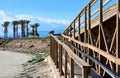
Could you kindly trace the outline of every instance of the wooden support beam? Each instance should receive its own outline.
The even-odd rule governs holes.
[[[85,9],[85,19],[84,17],[85,24],[85,28],[84,37],[84,41],[86,44],[87,40],[87,7],[85,7],[84,11]]]
[[[71,65],[71,71],[70,74],[71,72],[70,78],[74,78],[74,61],[71,57],[70,61]]]
[[[101,28],[103,20],[103,14],[102,16],[103,12],[102,14],[103,7],[102,9],[103,1],[101,0],[99,0],[99,14],[100,12],[99,16],[100,20],[99,18],[99,49],[101,49],[101,42],[102,38],[101,33],[102,35],[101,31]],[[101,69],[99,65],[99,70],[98,71],[101,76]],[[101,63],[101,55],[99,53],[99,58],[98,58]]]
[[[87,7],[84,8],[85,14],[84,20],[85,22],[85,26],[84,39],[84,43],[87,43]],[[86,53],[87,52],[87,48],[85,46],[84,48],[84,52]],[[84,59],[87,63],[87,58],[85,57],[84,58]]]
[[[106,51],[104,51],[92,45],[85,43],[82,42],[75,39],[69,37],[62,34],[63,37],[75,42],[76,43],[77,43],[82,46],[90,48],[90,49],[95,51],[97,53],[103,56],[114,63],[116,63],[120,65],[120,58],[117,58],[110,54],[106,53]]]
[[[78,28],[79,34],[78,32],[79,36],[79,39],[77,40],[80,40],[80,15],[79,13],[78,20]]]
[[[90,45],[90,41],[91,37],[90,39],[91,35],[91,6],[89,2],[88,7],[88,42]],[[88,58],[87,62],[90,64],[90,60]],[[90,51],[88,47],[88,53],[89,55],[90,53],[89,50]]]
[[[70,37],[72,37],[72,31],[71,33],[72,29],[71,31],[72,27],[70,25]]]
[[[117,9],[116,22],[116,26],[117,30],[116,35],[116,58],[120,58],[120,0],[117,0]],[[116,74],[119,75],[120,75],[120,65],[116,64]]]
[[[56,44],[56,40],[54,38],[54,60],[56,67],[57,65],[57,55],[56,48],[57,50]]]
[[[52,59],[52,36],[50,34],[50,55]]]
[[[65,73],[64,74],[65,78],[67,78],[67,52],[65,50]]]
[[[90,72],[90,68],[88,67],[83,67],[82,70],[82,78],[89,78]]]
[[[75,19],[73,23],[74,29],[73,27],[74,31],[74,35],[73,35],[75,39],[75,31],[76,33],[75,26]]]
[[[56,66],[58,69],[58,42],[56,40]]]
[[[59,67],[60,75],[63,75],[62,64],[63,60],[62,62],[62,46],[63,45],[59,44]]]
[[[54,62],[54,45],[53,47],[54,43],[53,41],[54,41],[53,37],[52,39],[52,59]]]

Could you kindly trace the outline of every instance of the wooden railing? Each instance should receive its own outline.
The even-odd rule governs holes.
[[[51,35],[50,38],[50,47],[51,45],[50,50],[50,55],[53,60],[54,61],[56,66],[59,70],[61,75],[64,75],[65,78],[67,78],[68,74],[68,64],[70,61],[70,78],[74,78],[74,63],[76,63],[82,70],[82,78],[88,78],[89,74],[90,74],[91,66],[85,62],[85,61],[81,59],[75,54],[74,53],[67,45],[63,43],[55,36]],[[68,61],[68,56],[70,58]]]
[[[91,65],[94,70],[99,73],[102,77],[107,77],[120,78],[120,0],[91,0],[88,4],[88,5],[83,8],[83,9],[77,16],[73,21],[66,29],[63,33],[62,36],[64,40],[64,43],[70,47],[74,53],[80,57],[80,59],[82,59]],[[92,7],[97,7],[93,12]],[[103,8],[106,6],[109,5],[106,9]],[[114,4],[109,3],[112,1]],[[97,5],[97,6],[95,5],[96,3]]]
[[[51,57],[55,63],[56,67],[59,68],[60,73],[61,75],[64,74],[65,78],[67,78],[68,74],[68,62],[70,61],[70,77],[73,78],[74,78],[74,63],[76,63],[81,69],[82,67],[82,74],[83,78],[87,78],[90,72],[90,67],[96,71],[97,73],[103,77],[110,78],[120,78],[120,0],[91,0],[88,4],[88,5],[83,8],[83,9],[77,16],[73,21],[63,33],[62,36],[63,42],[61,42],[58,38],[58,37],[51,35],[50,40],[51,45],[50,52]],[[106,8],[104,7],[108,5],[110,5]],[[69,57],[70,59],[69,61],[68,59]]]

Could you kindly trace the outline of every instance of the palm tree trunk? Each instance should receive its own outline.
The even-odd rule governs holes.
[[[37,37],[37,27],[35,31],[36,35]]]
[[[15,38],[16,37],[15,34],[16,30],[15,32],[15,26],[13,26],[13,37]]]
[[[8,31],[6,26],[5,29],[5,38],[8,38]]]
[[[21,26],[21,36],[23,39],[23,26]]]
[[[23,37],[25,37],[25,26],[23,26]]]
[[[33,36],[34,38],[35,34],[34,28],[32,30]]]
[[[27,34],[27,38],[28,36],[28,23],[26,29],[27,30],[26,32]]]
[[[15,34],[17,39],[18,37],[18,26],[17,24],[15,31],[16,29],[16,33]]]

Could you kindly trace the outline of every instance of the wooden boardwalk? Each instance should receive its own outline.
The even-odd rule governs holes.
[[[51,46],[51,53],[50,51],[51,57],[55,63],[55,64],[59,70],[61,75],[64,75],[65,78],[102,78],[100,77],[109,78],[120,78],[120,33],[120,0],[91,0],[76,17],[61,35],[59,39],[59,36],[51,35],[51,42],[50,40]]]

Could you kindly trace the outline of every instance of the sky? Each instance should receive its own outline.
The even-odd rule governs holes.
[[[4,21],[10,21],[10,22],[14,20],[19,20],[23,19],[32,21],[30,23],[30,24],[39,23],[40,23],[40,27],[38,29],[39,33],[41,31],[48,31],[53,30],[57,32],[58,33],[62,33],[64,30],[73,20],[83,8],[86,4],[87,5],[90,0],[1,0],[0,2],[0,31],[4,32],[3,31],[3,27],[1,25]],[[12,35],[13,33],[12,25],[10,25],[9,28],[9,35]],[[0,36],[3,36],[3,33],[0,33]],[[19,27],[19,31],[20,33],[20,29]]]

